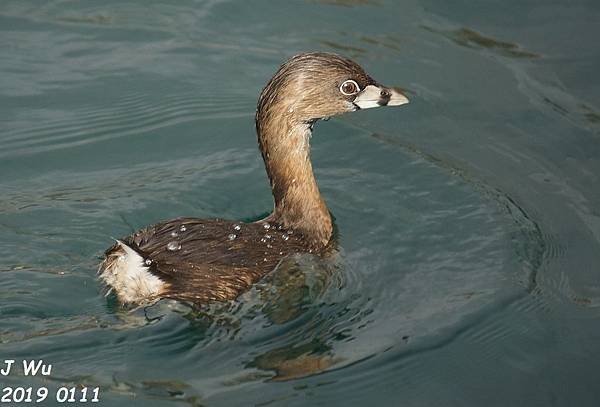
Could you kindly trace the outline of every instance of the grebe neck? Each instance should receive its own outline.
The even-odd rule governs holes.
[[[285,110],[285,114],[276,115],[270,114],[262,115],[257,111],[257,129],[259,145],[270,182],[275,203],[274,213],[268,218],[286,227],[301,233],[314,245],[321,247],[327,245],[332,235],[332,220],[325,203],[322,198],[314,175],[310,158],[310,146],[309,142],[312,131],[312,124],[294,119],[293,109]]]

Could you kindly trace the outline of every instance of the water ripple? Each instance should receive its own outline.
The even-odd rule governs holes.
[[[115,106],[102,109],[84,109],[80,112],[70,113],[66,120],[56,120],[50,124],[31,129],[25,129],[3,135],[4,145],[0,157],[11,157],[39,153],[103,141],[114,138],[143,134],[158,129],[192,121],[252,116],[253,112],[249,108],[251,103],[231,97],[225,99],[212,97],[200,98],[189,96],[166,97],[160,100],[160,104],[151,104],[150,99],[139,96],[128,98]]]

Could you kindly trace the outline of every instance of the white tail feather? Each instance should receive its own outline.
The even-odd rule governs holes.
[[[165,283],[159,278],[150,272],[144,262],[143,257],[122,241],[116,240],[118,246],[109,253],[100,267],[100,277],[117,295],[120,301],[124,303],[138,303],[154,299],[160,295],[165,289]]]

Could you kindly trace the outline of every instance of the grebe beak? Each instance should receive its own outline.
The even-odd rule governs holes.
[[[386,87],[379,85],[369,85],[356,96],[353,102],[357,110],[385,106],[397,106],[409,103],[409,101],[407,97],[399,91],[395,89]]]

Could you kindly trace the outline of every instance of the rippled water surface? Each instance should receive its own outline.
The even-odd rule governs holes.
[[[99,386],[102,403],[112,406],[362,405],[459,406],[597,406],[600,402],[600,181],[600,3],[591,1],[553,2],[524,1],[478,2],[429,0],[398,2],[387,0],[100,2],[54,1],[4,1],[0,10],[0,359],[41,359],[53,364],[51,377],[24,377],[20,370],[0,379],[4,386]],[[321,190],[336,220],[340,254],[327,265],[302,257],[280,268],[236,302],[199,310],[164,301],[145,309],[127,310],[105,296],[95,275],[100,256],[112,240],[153,222],[182,215],[250,220],[269,212],[273,204],[252,125],[257,93],[284,59],[308,49],[338,52],[356,59],[380,82],[405,88],[412,102],[405,107],[361,111],[316,124],[312,142],[313,160]]]

